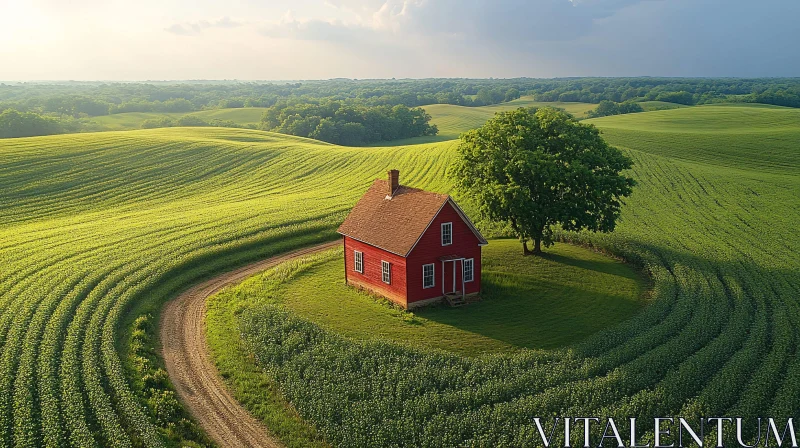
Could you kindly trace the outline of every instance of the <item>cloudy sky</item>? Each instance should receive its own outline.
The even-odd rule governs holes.
[[[0,80],[149,80],[216,79],[264,80],[351,78],[626,76],[800,76],[800,0],[317,0],[138,0],[0,0]]]

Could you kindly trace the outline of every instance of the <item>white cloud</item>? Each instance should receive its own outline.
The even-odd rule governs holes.
[[[244,22],[235,21],[226,16],[212,21],[203,20],[194,22],[175,23],[166,28],[164,30],[174,34],[187,36],[200,34],[205,30],[211,28],[234,28],[242,26]]]

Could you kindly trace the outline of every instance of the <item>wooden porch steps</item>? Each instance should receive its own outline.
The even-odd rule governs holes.
[[[466,302],[463,296],[460,292],[451,293],[445,294],[445,298],[450,306],[453,307],[461,306],[467,303]]]

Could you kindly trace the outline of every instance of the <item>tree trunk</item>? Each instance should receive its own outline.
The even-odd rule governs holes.
[[[536,237],[535,239],[534,237],[534,245],[533,254],[538,255],[542,254],[541,245],[541,239],[540,237]]]
[[[541,243],[542,237],[533,237],[534,245],[533,250],[530,250],[527,243],[527,239],[522,241],[523,245],[523,255],[527,256],[530,255],[539,255],[543,254],[541,247]]]

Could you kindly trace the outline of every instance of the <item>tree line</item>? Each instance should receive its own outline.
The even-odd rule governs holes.
[[[226,120],[214,119],[207,121],[199,117],[191,115],[188,115],[177,118],[173,118],[166,116],[155,118],[147,119],[142,122],[141,128],[148,129],[170,127],[220,127],[243,128],[247,127],[230,120]]]
[[[592,118],[615,115],[633,113],[644,112],[644,110],[640,104],[632,102],[627,102],[619,103],[607,100],[604,100],[599,103],[598,107],[587,112],[587,117]]]
[[[132,112],[178,113],[220,108],[271,107],[284,99],[300,103],[323,99],[340,100],[351,100],[370,106],[402,104],[411,107],[433,104],[450,104],[466,106],[480,106],[494,104],[519,98],[526,85],[516,80],[475,80],[453,79],[403,80],[363,80],[335,79],[322,81],[307,81],[290,83],[214,82],[154,83],[106,83],[76,82],[47,84],[33,83],[0,84],[0,109],[12,108],[25,112],[71,116],[77,118]]]
[[[377,142],[437,134],[439,129],[430,123],[431,116],[423,109],[418,107],[410,108],[403,105],[387,106],[369,106],[328,100],[319,102],[296,104],[282,102],[267,109],[262,118],[262,129],[287,134],[311,138],[341,145],[358,146]]]
[[[635,78],[579,78],[540,80],[529,90],[523,90],[524,94],[532,95],[539,101],[552,101],[598,103],[603,100],[622,102],[662,101],[686,105],[707,104],[729,102],[756,103],[769,104],[793,107],[800,107],[800,78],[662,78],[639,77]]]
[[[78,118],[128,112],[189,112],[207,109],[251,107],[271,107],[282,101],[304,103],[323,100],[354,101],[368,106],[399,105],[415,107],[433,104],[449,104],[467,106],[482,106],[510,101],[528,94],[541,101],[584,102],[597,104],[604,100],[617,102],[664,101],[688,105],[722,102],[754,102],[800,108],[800,78],[639,78],[479,79],[361,80],[339,79],[282,83],[218,81],[197,82],[127,83],[72,82],[56,83],[0,83],[0,110],[11,108],[21,111]]]
[[[258,107],[282,109],[335,102],[366,108],[403,106],[411,108],[433,104],[450,104],[470,107],[502,103],[524,96],[533,96],[537,101],[597,103],[596,115],[636,112],[637,102],[659,101],[688,105],[729,102],[758,103],[800,108],[800,78],[638,78],[484,79],[357,80],[341,79],[281,83],[220,81],[133,83],[68,82],[56,83],[0,83],[0,111],[11,109],[18,113],[2,116],[3,136],[27,136],[99,130],[85,118],[127,112],[186,113],[208,109]],[[368,143],[387,139],[386,135],[376,136],[369,123],[339,120],[334,117],[301,114],[284,125],[283,121],[268,128],[284,127],[290,133],[309,136],[321,126],[317,134],[327,141]],[[173,119],[163,119],[159,125],[149,122],[147,126],[176,125]],[[304,133],[311,124],[315,128]],[[317,124],[313,116],[321,118]]]

